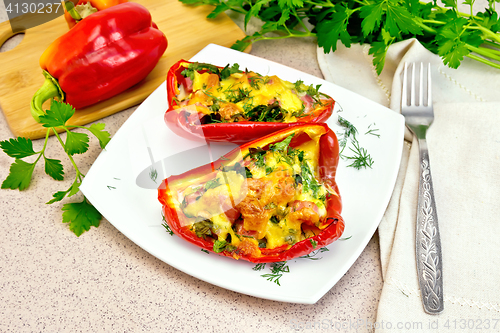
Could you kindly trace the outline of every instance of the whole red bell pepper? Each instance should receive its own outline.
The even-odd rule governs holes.
[[[69,0],[65,0],[64,3],[65,10],[64,15],[69,28],[73,28],[77,23],[86,17],[91,14],[119,4],[127,2],[129,0],[80,0],[74,4],[74,2]]]
[[[165,120],[169,128],[177,134],[190,139],[220,142],[231,142],[239,144],[253,140],[281,129],[305,123],[323,123],[331,116],[335,102],[331,97],[316,91],[317,98],[313,100],[310,95],[303,92],[301,98],[304,104],[308,104],[310,111],[292,118],[291,122],[286,119],[265,120],[255,119],[249,120],[248,115],[232,121],[223,120],[212,123],[204,123],[204,113],[193,114],[185,111],[194,105],[190,105],[186,108],[186,101],[181,101],[180,96],[190,95],[193,97],[198,92],[193,90],[193,82],[186,73],[188,68],[196,63],[180,60],[169,69],[166,82],[169,107],[165,115]],[[196,71],[201,74],[209,72],[220,77],[215,81],[223,81],[224,72],[230,72],[228,65],[224,68],[208,64],[201,64],[200,69]],[[261,76],[252,72],[248,77],[248,83],[244,82],[246,86],[262,86],[273,82],[273,77]],[[278,97],[267,100],[262,106],[279,108],[283,102]],[[207,96],[216,90],[220,91],[221,87],[208,89]],[[237,94],[245,93],[245,89],[234,90]],[[207,101],[209,105],[218,98],[212,98]],[[235,109],[234,103],[223,102]],[[253,98],[250,94],[246,100],[250,102]],[[245,74],[249,72],[239,71]],[[197,102],[198,107],[201,102]]]
[[[308,254],[335,241],[343,234],[344,222],[340,215],[342,206],[335,177],[339,156],[338,142],[335,133],[325,124],[302,124],[276,132],[238,147],[214,162],[197,168],[180,175],[174,175],[164,180],[158,190],[158,198],[163,207],[163,213],[167,224],[176,235],[205,250],[236,259],[241,259],[256,263],[285,261]],[[282,186],[271,200],[276,204],[260,202],[264,206],[264,211],[269,213],[268,217],[278,211],[285,211],[287,222],[273,220],[274,216],[264,222],[264,228],[271,223],[285,223],[285,232],[295,224],[292,214],[298,214],[302,219],[300,226],[295,228],[301,236],[289,242],[272,246],[264,245],[263,241],[270,241],[247,225],[246,217],[254,215],[245,215],[246,203],[254,200],[251,183],[256,172],[251,164],[251,155],[267,156],[278,149],[285,150],[290,157],[294,156],[304,164],[304,156],[308,156],[315,166],[313,173],[319,184],[329,189],[328,194],[321,198],[323,210],[320,218],[312,223],[306,217],[315,215],[312,202],[295,200],[295,195],[304,196],[306,185],[310,192],[313,186],[303,168],[294,176],[300,184],[295,183],[290,187]],[[225,184],[232,189],[231,201],[224,199],[224,184],[216,184],[225,177],[229,177]],[[214,213],[208,217],[211,208],[205,208],[205,202],[211,206],[220,204],[222,214]],[[246,179],[246,185],[239,186],[238,179],[243,178],[236,175],[238,169],[243,177],[251,177]],[[292,188],[294,192],[289,194],[285,208],[280,200]],[[226,232],[216,223],[216,218],[227,225]],[[285,176],[286,170],[276,170],[276,177]],[[264,186],[255,191],[263,193],[273,188]],[[230,234],[229,240],[225,238],[226,233]],[[195,213],[188,207],[195,207]],[[301,149],[307,151],[303,156]],[[224,177],[220,177],[222,169]],[[262,195],[259,200],[265,200]]]
[[[164,53],[168,44],[165,35],[153,25],[149,11],[143,6],[137,3],[128,2],[111,7],[89,16],[56,40],[45,50],[40,59],[40,65],[46,78],[44,85],[36,92],[31,102],[31,111],[36,121],[43,112],[42,105],[44,101],[55,97],[66,102],[79,109],[107,99],[120,93],[143,80],[154,68]]]

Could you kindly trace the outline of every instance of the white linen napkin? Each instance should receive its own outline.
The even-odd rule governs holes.
[[[378,332],[414,329],[422,331],[443,332],[482,329],[486,331],[500,331],[500,289],[498,285],[500,273],[500,132],[497,127],[500,123],[500,71],[466,58],[457,70],[446,67],[438,56],[428,51],[416,39],[395,44],[389,48],[384,69],[381,75],[377,76],[368,53],[369,46],[355,45],[348,49],[339,44],[336,52],[325,55],[322,49],[317,50],[318,62],[326,80],[349,89],[399,112],[401,99],[401,72],[404,62],[430,62],[432,67],[433,95],[435,119],[427,136],[443,253],[444,313],[436,316],[426,314],[423,309],[417,277],[415,255],[415,233],[419,162],[418,145],[408,130],[405,136],[406,142],[397,183],[390,203],[378,229],[379,233],[384,284],[378,309],[377,320],[372,326]]]

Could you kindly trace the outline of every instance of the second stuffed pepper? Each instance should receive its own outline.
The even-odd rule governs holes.
[[[212,163],[176,176],[168,177],[159,188],[158,197],[162,205],[165,220],[173,232],[182,238],[206,250],[237,259],[242,259],[257,263],[285,261],[304,255],[331,243],[343,234],[344,222],[341,216],[341,201],[335,179],[335,175],[339,157],[338,144],[335,134],[324,124],[305,124],[282,130],[239,147]]]
[[[332,115],[334,102],[331,97],[319,92],[319,86],[307,86],[300,80],[293,83],[283,80],[276,76],[264,76],[248,70],[241,70],[237,64],[223,68],[208,64],[180,60],[177,64],[173,65],[167,74],[167,89],[169,108],[165,115],[168,127],[181,136],[209,141],[243,143],[253,140],[281,129],[305,123],[323,123]]]

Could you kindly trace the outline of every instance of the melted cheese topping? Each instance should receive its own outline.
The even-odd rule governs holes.
[[[311,234],[303,230],[303,225],[310,226],[309,231],[319,226],[321,220],[326,217],[325,203],[327,192],[326,187],[317,182],[318,157],[319,145],[318,140],[311,140],[286,153],[276,150],[261,151],[258,156],[247,156],[242,163],[248,166],[246,170],[239,164],[230,162],[234,170],[226,171],[219,170],[216,177],[203,185],[189,187],[183,192],[184,200],[182,210],[189,220],[192,228],[198,236],[205,237],[198,232],[206,232],[208,228],[202,229],[200,225],[210,225],[210,236],[219,241],[223,241],[237,249],[243,243],[253,242],[257,246],[271,249],[286,245],[292,245],[299,241],[311,237]],[[249,171],[253,177],[246,178]],[[312,175],[315,179],[311,181],[308,175]]]
[[[316,110],[312,102],[312,98],[306,94],[308,87],[301,83],[296,84],[283,80],[276,76],[262,76],[253,72],[234,73],[221,81],[218,75],[207,72],[201,74],[194,70],[194,78],[192,82],[192,92],[188,94],[182,86],[176,98],[182,102],[174,108],[192,112],[193,110],[185,109],[185,105],[196,105],[198,113],[205,114],[217,114],[221,116],[219,121],[230,122],[246,120],[260,121],[297,122],[297,117],[309,115]],[[274,121],[264,117],[260,120],[255,120],[256,114],[263,114],[258,107],[273,105],[278,102],[282,115]]]

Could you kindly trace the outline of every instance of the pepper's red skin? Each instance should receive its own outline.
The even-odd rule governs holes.
[[[124,91],[144,79],[154,68],[166,49],[168,44],[166,36],[152,24],[150,13],[145,7],[137,3],[127,2],[97,12],[87,17],[66,33],[57,39],[45,50],[40,59],[40,66],[58,80],[60,87],[66,94],[65,101],[77,109],[85,107],[107,99]]]
[[[99,12],[105,9],[119,4],[122,3],[128,2],[128,0],[80,0],[76,3],[75,7],[79,5],[83,5],[89,3],[90,3],[92,7],[96,8]],[[71,16],[69,12],[65,9],[64,16],[69,28],[73,28],[77,23],[77,21]]]
[[[180,60],[170,68],[167,77],[166,83],[169,108],[165,114],[165,121],[170,129],[177,134],[188,139],[218,142],[230,142],[240,144],[248,142],[285,128],[296,126],[305,123],[324,123],[331,116],[335,101],[331,98],[322,100],[324,105],[313,115],[305,117],[299,118],[297,122],[288,123],[276,122],[261,122],[243,121],[228,123],[200,124],[195,125],[187,123],[179,113],[175,111],[174,106],[178,105],[176,98],[179,84],[186,86],[186,81],[184,77],[181,73],[186,67],[182,63],[192,63],[188,61]]]
[[[273,143],[282,141],[291,134],[296,133],[290,145],[294,147],[308,139],[300,134],[320,131],[322,134],[319,140],[319,159],[318,163],[320,180],[326,185],[331,187],[337,194],[339,193],[335,178],[339,157],[339,147],[335,133],[325,124],[302,124],[273,133],[262,138],[243,145],[233,150],[216,161],[189,171],[183,174],[169,177],[163,181],[158,190],[158,198],[163,207],[163,213],[167,223],[175,234],[189,242],[205,250],[213,252],[213,242],[207,239],[200,238],[191,230],[189,225],[183,225],[181,220],[187,219],[181,210],[176,210],[169,185],[173,188],[194,179],[202,178],[205,182],[215,177],[214,171],[226,164],[238,155],[245,156],[251,146],[264,148]],[[273,249],[260,249],[251,253],[239,253],[235,256],[232,252],[224,251],[218,254],[233,258],[246,260],[255,263],[277,262],[290,260],[310,253],[333,242],[341,237],[345,227],[345,223],[340,214],[342,207],[340,195],[330,195],[326,202],[327,218],[320,227],[321,231],[314,236],[296,243],[292,246],[286,245]]]

